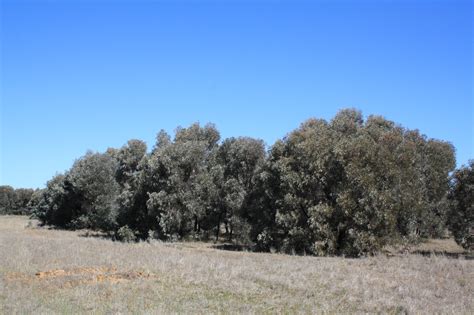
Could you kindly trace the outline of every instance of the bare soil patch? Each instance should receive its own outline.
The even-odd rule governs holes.
[[[44,271],[40,271],[33,274],[15,272],[13,273],[7,273],[5,277],[7,281],[36,282],[46,282],[49,284],[55,284],[61,287],[71,287],[96,283],[107,282],[113,284],[134,280],[143,280],[158,279],[158,276],[152,273],[138,270],[126,271],[119,271],[117,267],[101,266],[103,267],[81,267],[65,269],[55,269]]]

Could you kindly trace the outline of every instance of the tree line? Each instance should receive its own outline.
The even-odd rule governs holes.
[[[5,214],[14,215],[27,215],[31,213],[32,209],[29,203],[32,197],[36,190],[30,189],[23,189],[25,188],[15,189],[10,186],[5,185],[0,187],[0,215],[7,215]],[[39,193],[39,190],[36,191]]]
[[[129,241],[152,238],[169,241],[186,239],[207,240],[225,239],[263,251],[274,250],[289,253],[303,253],[317,255],[342,255],[354,257],[379,251],[384,245],[442,236],[449,227],[457,241],[466,248],[472,246],[474,180],[473,163],[455,171],[454,147],[448,142],[428,138],[416,130],[410,130],[380,116],[369,116],[365,121],[360,110],[343,109],[332,120],[310,119],[278,141],[267,151],[263,140],[245,137],[221,139],[219,132],[213,124],[202,126],[197,123],[185,128],[178,127],[173,138],[164,131],[160,131],[150,152],[142,140],[130,140],[121,149],[110,148],[104,153],[89,152],[77,160],[67,172],[54,176],[43,190],[31,194],[28,207],[42,223],[68,229],[96,229],[111,233],[116,239]]]

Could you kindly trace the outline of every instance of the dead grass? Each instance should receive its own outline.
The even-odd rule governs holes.
[[[412,249],[415,251],[427,252],[438,253],[444,253],[453,255],[454,254],[461,254],[459,255],[465,254],[463,248],[458,245],[453,239],[432,239],[420,244]]]
[[[121,272],[115,267],[79,267],[81,268],[59,269],[38,272],[34,275],[28,273],[10,272],[5,274],[5,281],[12,282],[22,282],[25,284],[33,284],[36,282],[49,282],[48,285],[55,285],[59,287],[63,287],[69,288],[82,285],[99,283],[103,282],[107,282],[114,284],[132,280],[141,279],[145,280],[148,279],[156,278],[156,275],[147,272],[139,271],[131,271]]]
[[[325,258],[221,251],[201,243],[176,243],[172,244],[154,243],[125,244],[102,239],[78,237],[80,233],[27,227],[28,219],[24,217],[0,217],[0,314],[102,313],[394,313],[441,313],[474,314],[474,261],[437,256],[426,256],[411,254],[389,257],[383,255],[361,259]],[[423,246],[439,247],[438,241],[433,241]]]

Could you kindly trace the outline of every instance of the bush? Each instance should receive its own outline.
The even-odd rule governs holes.
[[[270,232],[266,229],[257,235],[256,242],[256,249],[260,251],[271,251],[271,250],[274,245],[274,240]]]
[[[123,226],[117,230],[116,235],[117,236],[115,236],[118,241],[127,242],[135,242],[137,241],[136,232],[134,231],[126,225],[127,226]]]

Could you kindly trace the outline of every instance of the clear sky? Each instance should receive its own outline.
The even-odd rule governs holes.
[[[162,128],[171,132],[179,125],[185,126],[195,122],[215,122],[223,137],[248,136],[263,138],[269,146],[311,116],[329,119],[341,108],[354,107],[361,109],[365,115],[380,114],[409,128],[418,129],[430,137],[446,140],[456,145],[458,166],[474,158],[473,43],[473,1],[438,1],[316,1],[79,1],[43,1],[1,0],[1,114],[0,183],[20,187],[41,187],[57,172],[62,172],[88,150],[103,151],[108,147],[120,147],[130,138],[144,139],[151,148],[157,132]]]

